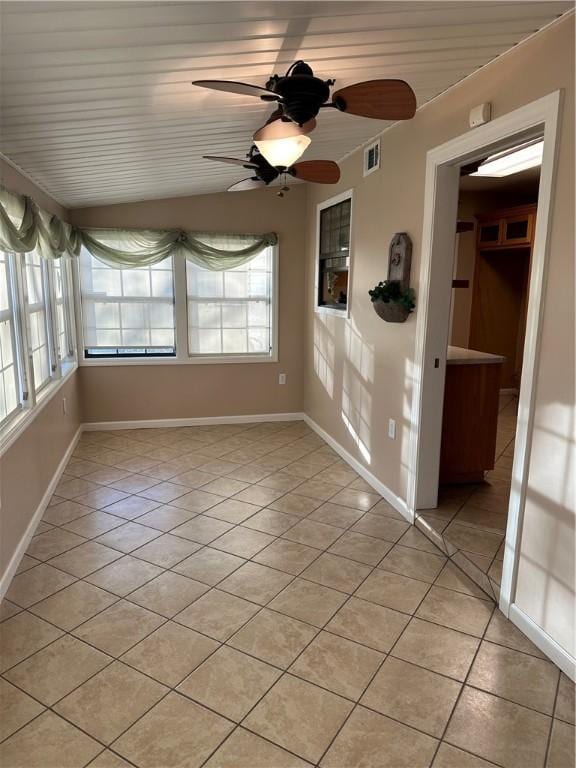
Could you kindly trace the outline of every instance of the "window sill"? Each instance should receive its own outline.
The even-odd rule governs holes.
[[[5,425],[0,433],[0,457],[7,451],[51,400],[71,376],[78,367],[76,362],[62,363],[62,372],[61,376],[42,389],[34,406],[29,408],[24,408],[12,419]]]
[[[82,359],[79,364],[81,367],[148,366],[154,366],[161,365],[165,366],[184,365],[210,365],[233,364],[260,364],[277,363],[279,362],[277,354],[273,354],[269,356],[244,356],[240,357],[230,356],[214,356],[178,358],[116,358]]]

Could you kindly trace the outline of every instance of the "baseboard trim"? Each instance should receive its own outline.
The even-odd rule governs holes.
[[[185,418],[142,420],[101,422],[87,422],[82,425],[84,431],[109,431],[129,429],[161,428],[220,425],[225,424],[239,424],[269,422],[298,421],[304,420],[304,414],[300,412],[292,413],[276,413],[211,417]]]
[[[48,505],[57,485],[72,454],[79,440],[83,430],[82,424],[80,425],[65,452],[44,494],[18,545],[9,562],[8,566],[5,571],[0,577],[0,600],[2,600],[13,578],[23,556],[24,555]]]
[[[553,662],[573,681],[575,681],[576,675],[576,660],[551,637],[515,604],[511,604],[509,612],[509,619]]]
[[[413,523],[413,518],[405,501],[394,493],[353,456],[327,432],[321,427],[307,414],[303,414],[304,421],[337,453],[378,493],[401,514],[408,522]]]

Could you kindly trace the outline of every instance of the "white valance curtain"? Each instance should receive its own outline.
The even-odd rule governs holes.
[[[120,268],[146,266],[160,262],[171,256],[181,256],[206,269],[217,271],[232,269],[250,260],[268,246],[277,244],[276,233],[254,234],[223,234],[191,232],[182,230],[158,230],[75,228],[56,217],[40,209],[30,197],[16,195],[0,187],[0,250],[23,253],[37,249],[43,258],[57,259],[66,254],[78,256],[83,245],[95,258],[112,267]]]

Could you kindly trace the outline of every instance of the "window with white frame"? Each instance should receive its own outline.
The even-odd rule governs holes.
[[[0,251],[0,427],[8,421],[20,408],[18,359],[17,350],[17,338],[16,317],[12,292],[13,279],[12,272],[14,267],[12,254],[8,254]]]
[[[52,266],[53,274],[54,298],[54,306],[56,342],[58,357],[60,361],[68,361],[74,356],[74,334],[72,320],[72,295],[70,269],[70,257],[63,256],[59,259],[54,261]]]
[[[155,265],[132,268],[118,268],[110,267],[83,249],[80,258],[80,276],[84,354],[85,358],[174,357],[176,352],[173,266],[171,257]]]
[[[48,304],[49,289],[48,284],[48,267],[46,262],[36,250],[25,254],[25,274],[27,294],[28,337],[32,359],[35,391],[38,392],[49,382],[56,367],[54,359],[54,352],[51,348],[51,330],[49,325]]]
[[[222,271],[211,271],[186,260],[186,269],[188,332],[188,352],[191,357],[270,357],[273,353],[274,293],[276,253],[274,247],[268,247],[242,266]]]

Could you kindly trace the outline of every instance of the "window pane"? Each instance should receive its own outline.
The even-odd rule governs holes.
[[[70,266],[68,257],[62,257],[52,263],[55,301],[54,315],[56,324],[58,358],[62,361],[72,358],[74,346],[72,342],[73,314],[73,304],[71,295],[68,271]]]
[[[220,272],[214,272],[204,269],[189,261],[186,262],[188,305],[189,351],[190,355],[240,355],[253,354],[269,356],[271,351],[272,330],[271,325],[273,250],[269,247],[247,263],[233,269]]]
[[[25,255],[25,269],[28,298],[27,313],[28,311],[29,341],[33,364],[34,384],[37,391],[48,382],[51,376],[51,369],[48,342],[46,273],[45,266],[39,254],[34,251]]]
[[[116,269],[101,262],[83,249],[81,255],[81,287],[85,354],[111,357],[126,355],[147,356],[156,354],[175,355],[175,331],[173,274],[172,259],[167,259],[155,265],[129,269]]]
[[[0,424],[6,421],[20,406],[18,390],[18,373],[16,361],[15,326],[15,320],[10,298],[10,284],[9,261],[13,256],[0,251]]]

